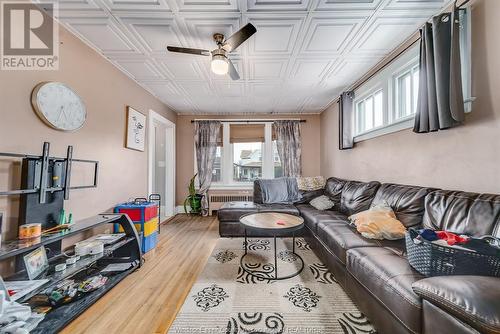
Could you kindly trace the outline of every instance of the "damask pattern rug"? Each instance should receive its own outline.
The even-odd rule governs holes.
[[[298,276],[278,282],[264,277],[274,277],[274,246],[272,238],[248,238],[248,254],[244,259],[243,265],[250,271],[257,273],[264,278],[257,278],[242,270],[239,259],[244,253],[244,238],[220,238],[203,271],[193,286],[169,331],[173,334],[187,333],[234,334],[286,334],[290,333],[303,334],[337,333],[346,334],[376,333],[369,322],[350,299],[324,264],[318,259],[303,238],[296,238],[296,253],[300,255],[304,261],[304,268]],[[277,239],[278,258],[277,263],[279,276],[285,276],[300,269],[300,261],[292,252],[292,238]]]

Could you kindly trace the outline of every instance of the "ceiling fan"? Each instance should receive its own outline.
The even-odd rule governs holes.
[[[250,23],[248,23],[226,40],[224,35],[220,33],[214,33],[213,38],[217,45],[217,48],[212,51],[202,49],[167,46],[167,51],[182,53],[205,56],[212,56],[211,65],[211,69],[213,73],[220,75],[225,75],[229,73],[232,80],[238,80],[240,77],[231,60],[226,56],[237,48],[257,31],[255,27]]]

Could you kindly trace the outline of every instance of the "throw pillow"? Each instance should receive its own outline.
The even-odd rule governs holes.
[[[319,210],[326,210],[330,209],[334,206],[334,202],[331,201],[327,196],[323,195],[318,197],[317,197],[310,201],[310,204],[314,207]]]
[[[326,183],[325,179],[321,176],[317,176],[313,177],[297,177],[297,181],[298,187],[299,190],[308,191],[312,191],[322,189],[325,187]]]
[[[370,239],[374,239],[383,240],[381,239],[395,240],[404,238],[406,230],[403,224],[399,221],[391,208],[386,205],[379,205],[373,207],[368,210],[360,212],[349,217],[350,221],[355,225],[358,232],[363,236]]]

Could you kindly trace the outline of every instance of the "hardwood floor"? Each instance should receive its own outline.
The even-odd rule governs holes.
[[[118,333],[122,334],[131,333],[165,333],[169,328],[196,278],[202,270],[218,239],[218,223],[216,217],[191,217],[187,215],[178,215],[166,224],[162,225],[158,244],[155,250],[145,255],[146,262],[142,268],[130,275],[62,331],[63,334],[76,333],[90,333],[94,334],[105,333]]]

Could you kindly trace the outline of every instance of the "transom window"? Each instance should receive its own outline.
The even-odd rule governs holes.
[[[383,125],[384,124],[383,105],[383,92],[379,90],[356,103],[356,132],[361,133]]]
[[[418,95],[419,79],[419,66],[417,65],[409,69],[411,70],[406,71],[395,79],[396,93],[395,95],[396,99],[397,108],[395,108],[395,113],[394,120],[396,120],[412,115],[416,113],[416,107]]]

